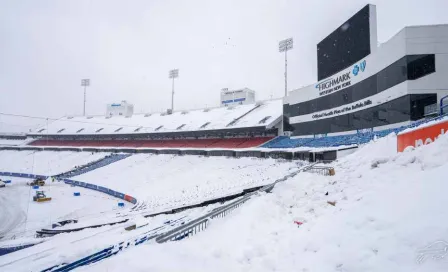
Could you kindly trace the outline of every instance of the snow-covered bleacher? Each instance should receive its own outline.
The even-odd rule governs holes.
[[[24,134],[0,134],[0,147],[3,146],[15,146],[24,145],[33,140],[34,139],[29,138]]]
[[[0,139],[0,146],[16,146],[25,144],[28,141],[21,139]]]
[[[90,162],[100,160],[111,153],[99,152],[94,153],[86,152],[60,151],[62,152],[48,151],[42,151],[26,150],[22,151],[10,150],[0,150],[0,171],[8,172],[26,173],[48,175],[54,175],[71,170],[77,166],[85,165]]]
[[[95,161],[92,161],[84,165],[60,174],[56,176],[55,177],[59,179],[69,178],[87,173],[88,172],[92,171],[118,161],[126,158],[132,155],[133,154],[110,154],[105,157]]]

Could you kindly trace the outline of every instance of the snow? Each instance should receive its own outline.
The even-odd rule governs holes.
[[[217,207],[211,204],[210,206],[193,210],[185,211],[179,214],[158,216],[151,218],[134,217],[141,227],[131,231],[124,230],[130,224],[120,224],[91,229],[87,229],[77,232],[62,234],[49,238],[44,242],[29,248],[8,254],[0,257],[0,271],[40,271],[59,264],[72,262],[124,241],[133,241],[146,235],[153,235],[162,233],[180,225],[184,222],[191,220]]]
[[[84,165],[92,161],[98,160],[110,154],[105,152],[92,153],[88,152],[58,151],[43,151],[25,150],[21,151],[7,150],[0,150],[0,171],[5,172],[12,172],[47,175],[55,175],[72,169],[76,166]]]
[[[0,138],[0,146],[13,146],[24,145],[29,142],[33,140],[31,139],[6,139]]]
[[[140,201],[146,203],[151,212],[160,211],[198,203],[211,199],[241,192],[245,189],[268,184],[283,176],[291,168],[296,167],[296,162],[276,160],[272,159],[240,158],[165,155],[143,154],[136,154],[125,159],[88,173],[76,177],[75,180],[87,182],[102,186],[131,195]]]
[[[447,255],[448,237],[448,206],[446,174],[448,167],[448,134],[433,143],[405,153],[396,153],[396,136],[391,135],[361,147],[352,154],[346,156],[333,164],[337,174],[331,178],[308,173],[302,173],[287,181],[277,185],[271,193],[255,197],[223,219],[215,219],[208,229],[190,239],[162,244],[145,244],[79,270],[84,271],[203,271],[422,271],[447,271],[448,258],[439,258]],[[437,247],[442,249],[438,254],[438,260],[432,258],[431,252],[420,251]],[[292,222],[297,221],[304,223],[299,227]],[[336,201],[335,207],[326,201]]]
[[[268,126],[282,115],[282,99],[262,102],[261,106],[257,108],[256,104],[239,105],[231,108],[224,107],[207,109],[209,110],[204,112],[204,109],[187,111],[177,111],[170,115],[161,115],[161,113],[155,113],[145,117],[145,114],[134,114],[132,117],[116,116],[109,118],[105,118],[105,116],[75,117],[64,117],[54,121],[47,126],[42,127],[33,132],[36,134],[74,134],[78,135],[87,134],[117,134],[167,132],[192,131],[204,130],[225,129],[228,124],[252,110],[249,114],[241,118],[242,119],[231,128],[261,126]],[[273,116],[264,124],[258,124],[265,116]],[[206,122],[211,122],[206,127],[201,128]],[[181,125],[185,125],[182,128],[178,129]],[[40,129],[46,129],[39,133]],[[164,126],[157,130],[155,130],[161,126]],[[96,131],[102,128],[98,133]],[[134,131],[139,128],[140,130]]]
[[[61,182],[48,183],[38,189],[44,191],[47,197],[51,197],[52,201],[39,203],[33,201],[32,197],[35,195],[35,191],[31,186],[25,185],[32,180],[19,178],[0,177],[3,179],[10,179],[12,182],[5,187],[0,189],[0,205],[1,209],[0,218],[0,240],[14,237],[26,237],[33,236],[36,230],[43,228],[51,228],[51,224],[66,219],[78,219],[85,218],[91,215],[97,216],[99,213],[114,212],[118,209],[117,206],[118,199],[99,192],[78,187],[73,187]],[[76,197],[72,196],[74,192],[80,192],[82,196]],[[77,223],[71,227],[79,227]]]
[[[110,258],[77,270],[82,271],[345,271],[446,271],[448,258],[440,258],[447,254],[448,242],[448,206],[446,174],[448,167],[448,135],[443,135],[433,143],[401,153],[396,152],[397,136],[393,134],[360,147],[332,164],[337,174],[329,177],[308,173],[301,173],[277,185],[270,194],[257,194],[226,217],[214,219],[206,230],[188,239],[160,244],[149,242],[136,247],[131,247]],[[128,241],[149,233],[156,227],[165,226],[156,233],[160,233],[176,226],[162,225],[168,219],[180,219],[187,222],[205,214],[215,208],[217,204],[176,214],[145,218],[140,215],[141,211],[131,212],[128,208],[117,210],[116,201],[101,193],[63,184],[51,184],[48,189],[55,201],[50,211],[48,203],[30,203],[29,189],[15,179],[5,188],[0,188],[0,229],[7,230],[9,235],[22,232],[17,221],[22,221],[23,214],[29,203],[28,224],[30,229],[53,223],[59,219],[80,219],[78,226],[129,219],[128,223],[54,236],[35,246],[0,257],[0,271],[37,271],[65,262],[71,262],[123,241]],[[280,161],[265,159],[138,154],[75,178],[135,195],[152,210],[177,207],[236,192],[246,188],[269,183],[297,168],[296,162]],[[17,242],[23,243],[32,241],[28,231]],[[125,231],[124,227],[135,223],[139,228],[133,231]],[[72,197],[73,190],[81,191],[81,198]],[[20,156],[11,156],[11,160],[22,160]],[[0,246],[12,242],[2,241]],[[294,221],[303,223],[299,227]]]

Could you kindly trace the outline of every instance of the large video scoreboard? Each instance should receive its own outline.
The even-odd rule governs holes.
[[[365,57],[371,53],[372,49],[376,47],[376,41],[377,37],[376,30],[376,11],[375,6],[367,5],[359,11],[353,16],[334,31],[320,42],[317,45],[318,77],[318,81],[326,78],[352,65]]]

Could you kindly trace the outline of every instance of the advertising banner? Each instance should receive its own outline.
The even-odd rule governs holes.
[[[420,128],[407,132],[398,135],[397,140],[397,148],[398,152],[402,152],[408,147],[417,147],[431,143],[436,140],[439,136],[444,134],[448,132],[448,120],[444,121]]]

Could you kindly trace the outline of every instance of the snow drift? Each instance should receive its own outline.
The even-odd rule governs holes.
[[[337,172],[336,176],[326,177],[303,173],[275,187],[272,193],[251,200],[226,218],[213,222],[208,230],[190,239],[158,245],[148,244],[130,250],[108,260],[80,269],[82,271],[120,271],[124,270],[153,271],[405,271],[445,271],[448,266],[448,258],[442,258],[447,254],[448,242],[448,199],[446,195],[448,188],[446,176],[448,165],[448,134],[434,143],[405,153],[396,153],[396,137],[391,135],[361,148],[356,152],[334,163]],[[303,223],[299,228],[295,221]]]

